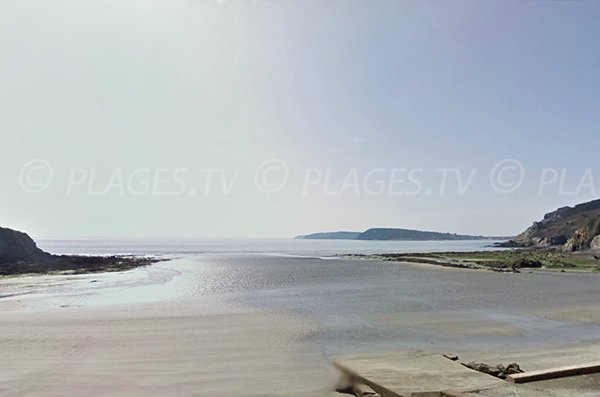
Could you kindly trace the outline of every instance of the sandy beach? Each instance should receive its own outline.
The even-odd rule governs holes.
[[[253,314],[212,315],[207,316],[190,313],[174,315],[166,308],[155,311],[155,315],[147,316],[138,308],[133,307],[116,315],[109,310],[76,310],[58,312],[3,315],[0,335],[3,358],[11,364],[2,371],[0,378],[0,395],[12,396],[110,395],[114,396],[217,395],[255,396],[266,395],[327,395],[327,386],[333,384],[335,378],[327,376],[327,360],[316,351],[307,351],[294,347],[293,341],[309,330],[305,321],[291,317],[282,317],[279,321]],[[312,364],[321,359],[323,363],[319,368]]]
[[[4,360],[10,363],[0,374],[0,396],[63,396],[67,395],[154,396],[176,395],[199,396],[330,395],[335,374],[319,351],[302,346],[296,342],[319,326],[305,318],[280,313],[275,316],[221,305],[217,302],[155,301],[144,303],[105,304],[86,306],[87,293],[78,290],[82,284],[96,285],[104,283],[112,284],[97,295],[110,289],[132,288],[116,286],[131,278],[139,289],[140,273],[152,274],[152,270],[120,275],[104,274],[73,277],[53,276],[30,277],[0,280],[0,290],[23,290],[20,298],[7,298],[0,300],[1,313],[0,346]],[[160,289],[160,284],[149,284]]]
[[[193,255],[127,272],[68,276],[37,276],[0,279],[0,348],[7,365],[0,374],[0,396],[62,396],[66,395],[157,396],[173,395],[192,396],[332,396],[337,374],[330,364],[333,356],[349,353],[356,354],[416,348],[420,350],[454,348],[462,351],[525,346],[553,346],[597,340],[600,318],[593,300],[600,297],[593,281],[576,275],[506,275],[489,272],[441,269],[431,266],[406,265],[356,260],[323,260],[316,258],[288,258],[260,255]],[[514,302],[537,295],[523,286],[547,285],[548,289],[537,293],[542,300],[527,307],[515,307]],[[501,309],[487,311],[487,303],[501,302]],[[516,283],[521,296],[505,288]],[[579,294],[571,290],[578,283]]]

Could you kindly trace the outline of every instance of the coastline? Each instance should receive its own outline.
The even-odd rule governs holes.
[[[134,396],[196,395],[200,394],[249,396],[286,395],[297,397],[312,395],[336,397],[331,387],[337,376],[328,359],[315,347],[306,346],[302,341],[321,327],[312,319],[295,313],[273,313],[241,307],[216,295],[198,296],[191,299],[177,293],[188,282],[181,274],[193,267],[189,262],[175,260],[122,272],[94,273],[71,275],[38,275],[0,279],[0,295],[6,295],[12,288],[13,296],[0,297],[0,345],[4,359],[11,363],[0,373],[0,395],[20,395],[37,396],[82,394],[93,395]]]
[[[0,279],[16,277],[40,275],[63,275],[88,274],[125,271],[154,264],[160,262],[168,260],[163,258],[154,256],[122,255],[90,256],[86,255],[51,255],[51,259],[43,262],[28,262],[22,261],[10,263],[2,263],[0,271]]]
[[[600,259],[591,253],[564,253],[556,250],[546,249],[522,249],[518,250],[508,250],[453,252],[398,253],[358,254],[350,254],[340,255],[341,257],[402,263],[410,263],[443,267],[455,269],[474,270],[483,270],[508,273],[520,273],[524,271],[571,272],[600,272]]]
[[[524,346],[536,348],[556,347],[577,342],[581,347],[598,340],[593,330],[600,325],[600,314],[594,303],[598,295],[587,277],[570,274],[558,277],[511,277],[487,271],[476,272],[415,263],[409,268],[397,267],[389,262],[342,259],[328,262],[315,257],[288,258],[253,254],[218,254],[210,255],[190,255],[125,272],[66,275],[44,275],[0,280],[0,292],[8,293],[7,284],[23,293],[0,300],[1,321],[0,342],[5,358],[13,364],[0,374],[0,395],[10,392],[36,396],[78,393],[157,396],[177,392],[183,395],[202,394],[252,396],[337,396],[331,390],[338,376],[331,364],[334,357],[347,354],[359,356],[408,349],[431,351],[454,349],[461,352]],[[515,296],[503,286],[516,284],[515,290],[531,290],[540,285],[556,285],[545,294],[560,295],[575,285],[587,285],[583,299],[547,300],[542,294],[536,308],[519,307],[503,301],[494,312],[470,303],[494,293],[498,300]],[[291,276],[304,268],[312,281],[316,268],[334,277],[308,290],[304,283],[288,285]],[[245,284],[235,291],[220,284],[225,275],[259,285],[257,292],[247,292]],[[340,272],[354,268],[349,283],[337,284]],[[214,289],[203,289],[199,284],[217,282]],[[269,278],[252,279],[257,272],[263,272]],[[282,279],[280,287],[263,281]],[[308,303],[314,292],[323,295]],[[271,267],[284,263],[277,274]],[[489,291],[489,285],[496,286],[501,292]],[[443,301],[457,301],[446,308]],[[440,277],[435,274],[445,269],[449,270]],[[381,273],[377,279],[363,279]],[[573,338],[565,338],[566,329]]]

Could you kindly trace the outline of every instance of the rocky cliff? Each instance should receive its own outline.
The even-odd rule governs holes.
[[[559,247],[568,252],[596,249],[600,250],[600,199],[572,207],[564,207],[545,215],[541,221],[535,223],[524,232],[515,238],[503,244],[503,246],[516,247]]]
[[[6,228],[0,228],[0,263],[29,262],[46,262],[51,260],[52,256],[38,248],[35,242],[25,233]]]
[[[99,256],[55,255],[49,254],[38,248],[35,242],[25,233],[6,228],[0,228],[0,275],[14,275],[32,273],[44,273],[68,271],[78,273],[118,271],[128,270],[140,266],[145,266],[160,260],[156,258],[142,257],[108,256]]]

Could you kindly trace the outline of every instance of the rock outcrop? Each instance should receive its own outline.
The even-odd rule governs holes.
[[[495,365],[489,365],[484,363],[471,362],[467,363],[460,363],[465,367],[502,379],[506,379],[508,375],[523,373],[523,371],[518,364],[514,363],[509,364],[505,366],[501,364]]]
[[[600,235],[598,235],[591,241],[590,245],[590,249],[594,251],[600,252]]]
[[[0,263],[29,262],[47,262],[52,259],[52,255],[39,249],[33,239],[25,233],[6,228],[0,228]]]
[[[156,258],[115,256],[99,256],[53,255],[38,248],[35,242],[25,233],[6,228],[0,228],[0,275],[14,275],[32,273],[42,273],[66,271],[81,273],[115,271],[129,270],[139,266],[145,266],[160,260]]]
[[[574,207],[564,207],[550,213],[546,214],[543,220],[536,222],[524,232],[515,238],[500,245],[507,247],[533,247],[537,248],[550,247],[559,247],[568,252],[588,250],[592,247],[592,243],[600,234],[600,200],[596,200],[590,202],[578,205]]]

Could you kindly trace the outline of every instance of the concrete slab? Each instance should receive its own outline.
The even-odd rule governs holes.
[[[373,357],[347,358],[335,360],[335,365],[343,371],[348,373],[357,378],[383,395],[394,397],[436,397],[453,394],[457,396],[466,391],[489,389],[505,385],[506,382],[484,374],[465,368],[458,363],[450,360],[437,353],[408,352],[380,355]]]
[[[519,374],[509,375],[507,380],[517,383],[527,383],[575,376],[600,373],[600,362],[570,366],[526,372]]]
[[[563,397],[567,395],[582,397],[600,396],[600,375],[586,375],[531,383],[525,385],[508,382],[465,368],[460,362],[476,361],[494,365],[516,362],[527,372],[546,372],[555,368],[581,366],[582,363],[597,362],[600,357],[600,344],[590,345],[567,346],[551,348],[525,349],[501,352],[481,351],[459,352],[460,361],[452,361],[443,357],[443,352],[402,352],[368,356],[338,358],[335,363],[338,368],[349,373],[381,394],[385,397],[436,397],[445,396],[470,397],[474,396],[485,397]]]
[[[547,347],[500,351],[478,351],[458,352],[460,357],[461,362],[475,361],[490,364],[506,364],[514,362],[518,363],[525,372],[550,370],[554,368],[576,366],[600,361],[600,344],[584,344],[586,345],[561,346],[550,348]]]
[[[545,381],[521,385],[507,383],[506,386],[474,392],[465,393],[467,397],[564,397],[598,397],[600,394],[600,376],[596,375],[584,375],[570,378],[565,378],[549,381]]]

